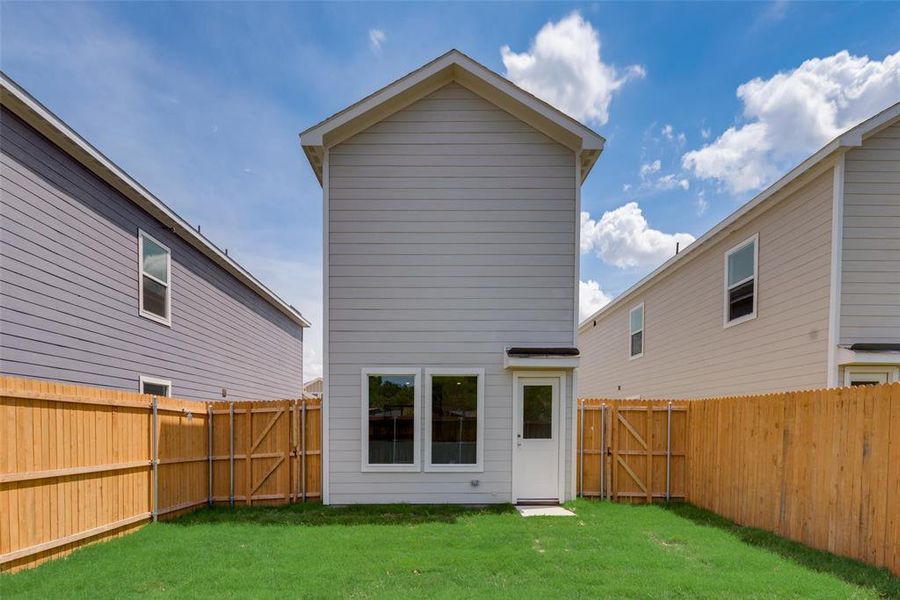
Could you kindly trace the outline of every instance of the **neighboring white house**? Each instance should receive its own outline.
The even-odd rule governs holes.
[[[900,104],[896,104],[837,138],[580,325],[578,343],[582,356],[579,372],[579,397],[705,397],[900,380]]]
[[[322,377],[317,377],[303,384],[303,389],[304,395],[309,398],[316,398],[321,399],[323,395],[323,388],[324,386]]]
[[[603,148],[604,138],[460,53],[453,50],[302,133],[300,142],[324,191],[324,401],[323,500],[328,504],[398,502],[488,503],[565,500],[574,496],[575,347],[578,309],[580,187]]]

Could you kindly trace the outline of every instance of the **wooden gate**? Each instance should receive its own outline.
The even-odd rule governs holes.
[[[683,403],[652,401],[601,401],[583,400],[579,402],[578,421],[578,493],[583,496],[600,497],[623,502],[644,503],[658,500],[685,498],[685,451],[687,439],[687,406]]]
[[[218,503],[277,504],[320,498],[321,473],[319,413],[322,405],[318,399],[284,401],[217,403],[211,408],[212,422],[212,452],[209,460],[213,491],[213,501]]]

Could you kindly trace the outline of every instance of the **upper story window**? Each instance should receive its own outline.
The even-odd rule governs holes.
[[[728,251],[725,256],[725,302],[724,323],[726,327],[756,318],[758,291],[757,279],[758,267],[758,233]]]
[[[145,232],[139,231],[139,246],[140,274],[139,291],[140,315],[167,325],[171,324],[170,306],[171,290],[171,254],[169,248],[164,245]]]
[[[644,338],[643,334],[644,328],[644,304],[642,303],[631,309],[629,318],[630,322],[630,345],[629,354],[630,358],[638,358],[643,355],[644,343]]]

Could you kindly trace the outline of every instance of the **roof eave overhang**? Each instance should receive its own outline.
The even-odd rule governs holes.
[[[301,133],[300,137],[301,145],[318,180],[322,183],[322,158],[326,149],[339,143],[395,113],[432,92],[454,81],[531,125],[552,139],[578,153],[582,181],[587,176],[604,147],[605,138],[458,51],[453,50]]]
[[[0,71],[0,103],[108,184],[159,221],[188,243],[241,282],[299,326],[310,327],[310,323],[292,306],[288,304],[222,251],[94,147],[7,76]]]

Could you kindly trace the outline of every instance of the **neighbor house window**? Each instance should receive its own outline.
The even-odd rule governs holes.
[[[140,272],[139,291],[140,315],[165,324],[170,325],[171,269],[170,249],[145,232],[139,231],[139,244]]]
[[[425,405],[430,414],[426,418],[426,471],[481,471],[483,467],[484,397],[484,369],[463,369],[449,370],[427,369],[425,381],[426,398]]]
[[[885,384],[900,381],[900,367],[886,366],[849,366],[844,368],[844,385],[849,386],[861,386]]]
[[[757,281],[758,259],[758,234],[728,251],[725,257],[725,327],[756,318],[757,308],[758,286]]]
[[[419,411],[419,369],[368,369],[362,371],[362,407],[363,413],[362,436],[362,469],[374,471],[419,471],[420,424]]]
[[[630,358],[638,358],[643,355],[644,341],[644,304],[642,303],[631,309],[629,317],[630,325],[629,347]]]
[[[140,393],[164,397],[170,397],[172,388],[171,381],[144,376],[140,376]]]

